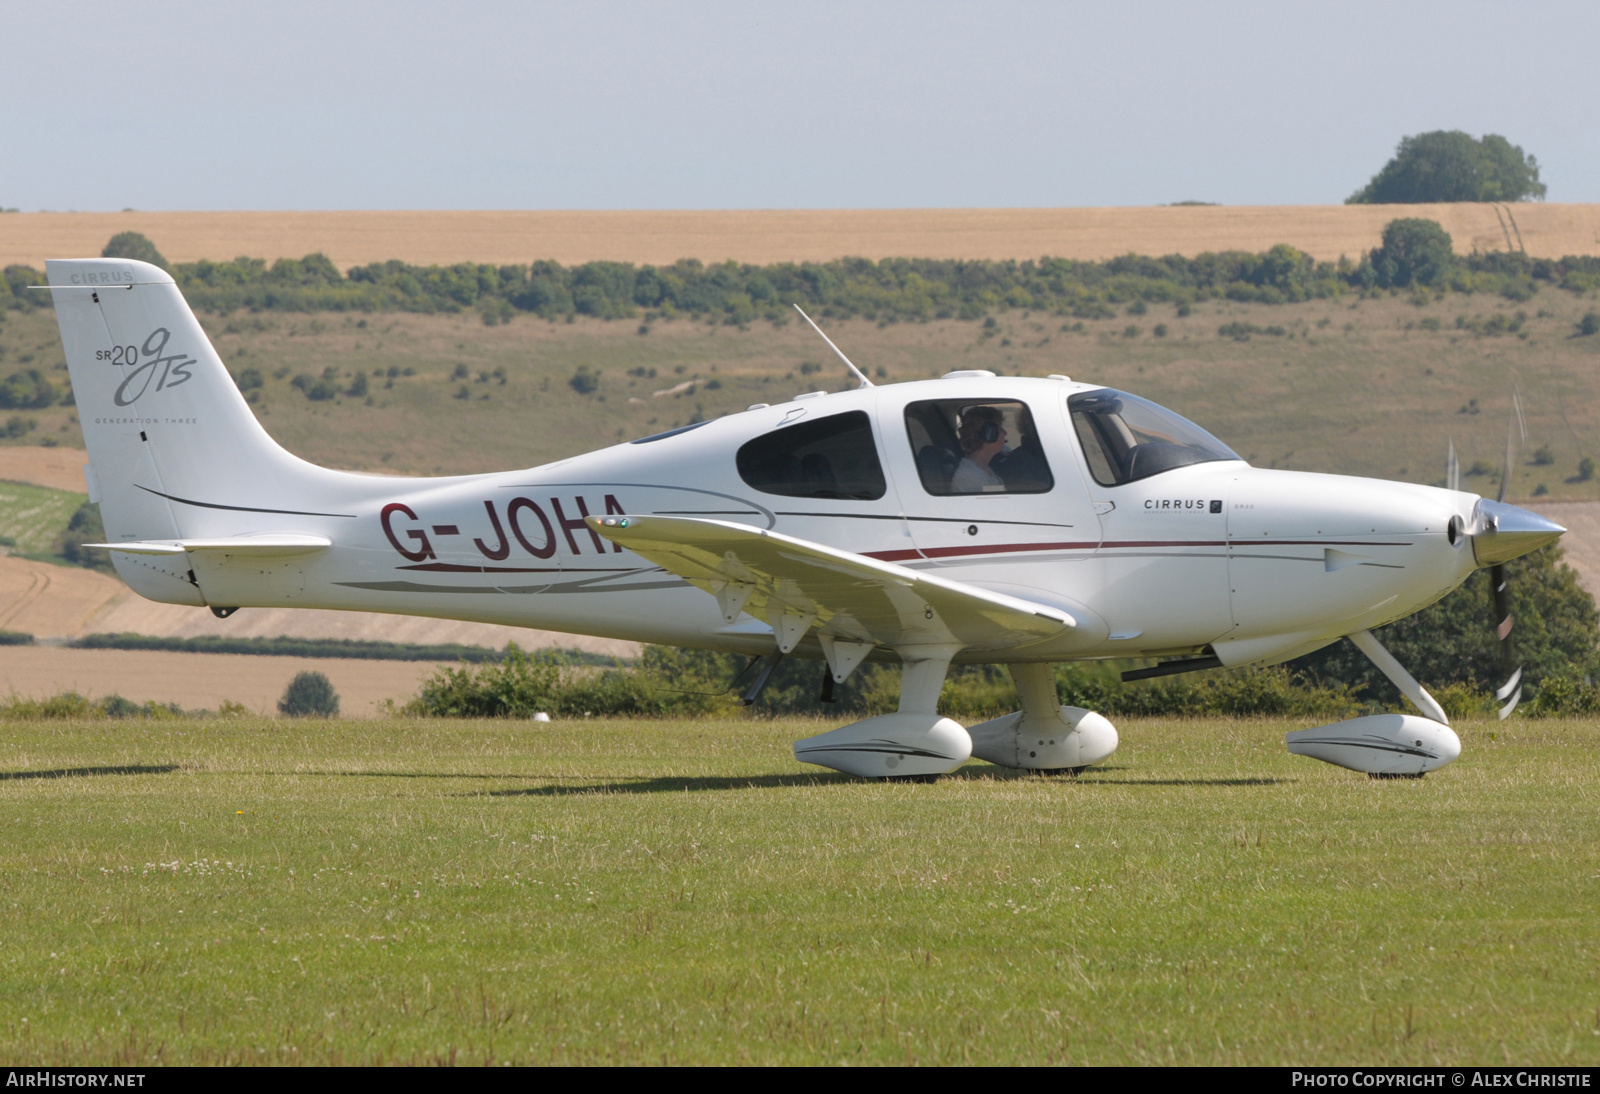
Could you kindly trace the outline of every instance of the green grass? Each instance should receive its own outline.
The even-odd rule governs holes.
[[[1462,761],[1421,781],[1374,782],[1285,752],[1282,722],[1126,722],[1115,762],[1078,780],[1019,777],[978,763],[932,785],[858,783],[794,764],[787,742],[817,728],[812,722],[330,723],[245,720],[6,725],[0,806],[0,1056],[17,1063],[277,1062],[1568,1063],[1599,1062],[1600,722],[1469,723]]]
[[[86,495],[10,482],[0,482],[0,534],[15,539],[19,551],[36,554],[49,552],[53,549],[55,537],[64,530],[78,508],[87,500]]]

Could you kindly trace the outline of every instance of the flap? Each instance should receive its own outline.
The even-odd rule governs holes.
[[[743,610],[768,619],[786,652],[814,625],[821,634],[848,641],[873,643],[894,648],[923,645],[956,645],[972,649],[1007,650],[1057,637],[1076,625],[1070,616],[1054,608],[766,530],[710,519],[659,516],[589,517],[587,523],[600,534],[717,597],[729,623]]]
[[[84,544],[84,546],[145,555],[175,555],[190,552],[214,552],[255,557],[289,556],[319,551],[331,547],[333,541],[323,536],[293,533],[263,533],[244,536],[183,539],[170,541],[148,541]]]

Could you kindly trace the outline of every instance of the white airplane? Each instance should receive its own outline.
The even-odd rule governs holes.
[[[825,658],[830,682],[844,682],[864,659],[902,663],[899,710],[795,742],[796,759],[864,777],[934,777],[977,757],[1010,768],[1074,773],[1113,754],[1119,736],[1103,715],[1058,704],[1051,663],[1100,658],[1166,659],[1127,678],[1286,661],[1349,635],[1423,715],[1378,715],[1287,734],[1290,750],[1373,775],[1419,775],[1455,760],[1461,745],[1443,710],[1370,633],[1443,597],[1480,567],[1495,566],[1554,540],[1565,530],[1531,512],[1462,492],[1390,481],[1253,468],[1200,427],[1138,396],[1065,378],[1007,378],[976,370],[878,388],[868,382],[839,393],[815,392],[530,469],[483,475],[408,479],[323,469],[287,453],[259,424],[169,275],[137,260],[51,260],[47,272],[90,461],[84,470],[118,574],[143,597],[230,614],[242,606],[299,606],[471,620],[763,656]],[[1006,663],[1019,689],[1021,711],[968,728],[935,709],[949,664]]]

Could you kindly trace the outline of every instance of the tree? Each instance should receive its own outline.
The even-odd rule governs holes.
[[[38,409],[54,405],[59,393],[38,368],[30,368],[13,374],[0,384],[0,409]]]
[[[169,264],[148,238],[137,232],[130,231],[119,233],[111,238],[102,253],[102,257],[132,259],[152,264],[170,272]]]
[[[1378,285],[1385,288],[1409,286],[1413,283],[1430,286],[1440,284],[1447,275],[1453,260],[1452,239],[1436,221],[1418,218],[1404,218],[1390,221],[1384,228],[1381,246],[1370,253],[1370,259]]]
[[[1508,202],[1543,199],[1548,188],[1539,180],[1539,167],[1535,158],[1497,134],[1486,134],[1480,141],[1457,129],[1403,137],[1394,156],[1366,186],[1346,200],[1350,204],[1391,204],[1486,201]]]
[[[335,717],[339,712],[339,699],[328,677],[323,672],[305,671],[296,675],[289,684],[278,704],[280,714],[296,717],[308,716]]]
[[[115,569],[109,552],[102,549],[86,548],[84,544],[105,542],[106,536],[97,503],[85,501],[74,513],[67,527],[56,539],[55,553],[70,562],[82,567],[114,573]]]

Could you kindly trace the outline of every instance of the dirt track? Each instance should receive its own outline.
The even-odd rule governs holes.
[[[1540,257],[1600,253],[1600,205],[1527,204],[1509,207],[1484,204],[1445,205],[893,210],[657,211],[516,211],[35,213],[0,215],[0,266],[19,262],[41,268],[45,258],[97,256],[113,233],[133,229],[150,237],[170,261],[223,260],[240,254],[271,259],[323,252],[342,269],[392,258],[423,264],[464,262],[519,263],[548,258],[568,264],[597,260],[666,264],[682,258],[739,262],[822,261],[847,256],[997,259],[1053,256],[1087,260],[1132,253],[1155,255],[1241,249],[1256,252],[1287,242],[1321,259],[1353,258],[1377,244],[1383,224],[1399,216],[1437,219],[1452,234],[1457,252],[1518,249]]]

